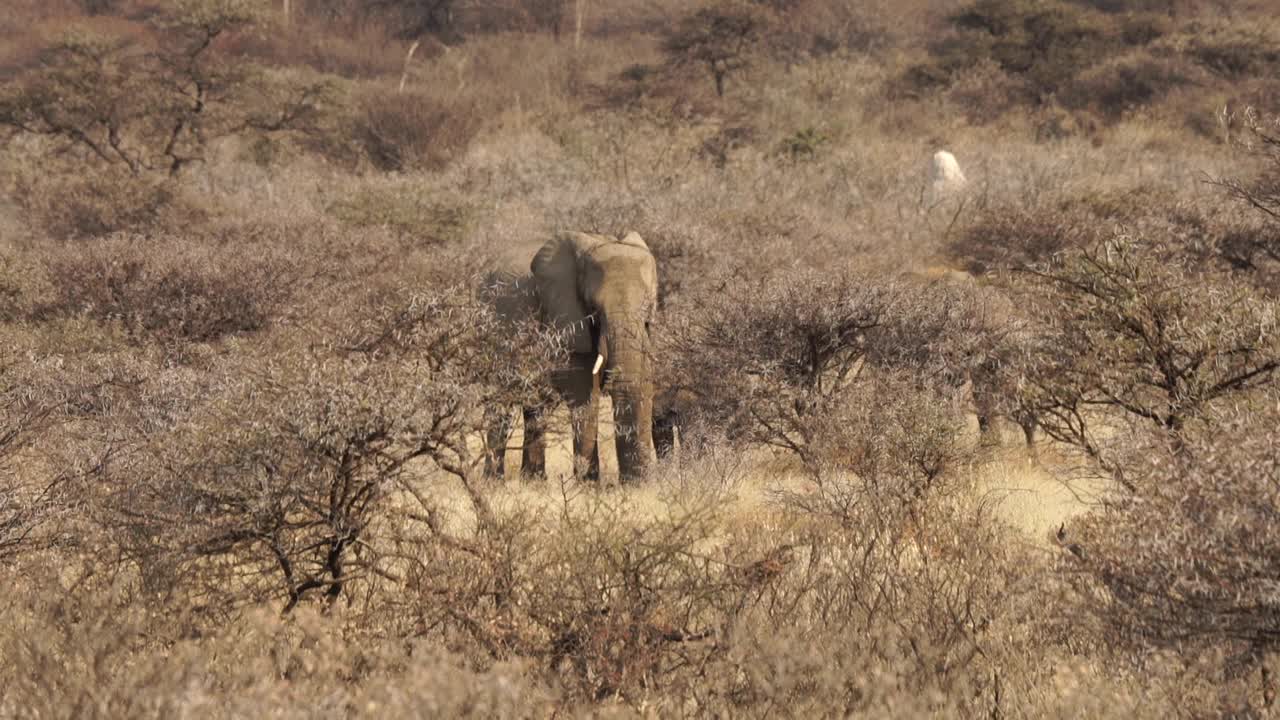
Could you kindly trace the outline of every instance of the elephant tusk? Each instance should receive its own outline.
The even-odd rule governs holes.
[[[598,354],[593,367],[592,374],[595,375],[599,374],[600,370],[604,363],[605,359],[602,354]]]

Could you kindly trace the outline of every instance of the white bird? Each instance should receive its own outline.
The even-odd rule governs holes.
[[[933,202],[939,201],[959,191],[967,184],[967,180],[955,157],[951,152],[944,150],[938,150],[932,157],[930,171],[930,189]]]

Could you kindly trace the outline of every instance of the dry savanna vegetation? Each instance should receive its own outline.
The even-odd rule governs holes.
[[[8,0],[0,17],[0,584],[0,716],[28,718],[308,717],[655,717],[1260,718],[1275,714],[1280,625],[1280,33],[1272,2],[1250,0]],[[640,478],[620,483],[606,451],[599,481],[573,478],[564,412],[547,379],[570,351],[556,330],[497,312],[481,278],[521,266],[559,229],[644,237],[658,265],[658,308],[652,326],[659,437],[679,437]],[[545,481],[520,475],[520,405],[553,418]],[[506,414],[517,427],[507,448],[486,444],[485,423]],[[494,451],[508,455],[504,478],[493,476]]]

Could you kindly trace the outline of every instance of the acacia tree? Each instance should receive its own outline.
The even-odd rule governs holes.
[[[0,336],[0,566],[30,552],[75,543],[64,521],[78,512],[85,498],[79,481],[98,474],[115,452],[111,441],[88,433],[86,438],[69,429],[79,420],[107,402],[115,389],[128,383],[128,370],[86,367],[58,355],[46,355],[8,332]]]
[[[695,419],[724,430],[731,438],[774,447],[793,454],[820,477],[828,466],[876,473],[891,465],[898,469],[908,465],[926,484],[936,478],[953,457],[957,404],[940,400],[955,398],[976,329],[968,299],[943,287],[886,282],[850,274],[818,274],[804,272],[726,287],[696,304],[696,310],[672,319],[666,370],[677,388],[693,397]]]
[[[770,17],[768,12],[760,5],[742,0],[726,0],[709,7],[704,7],[685,17],[669,31],[663,42],[663,48],[675,66],[690,65],[704,65],[712,76],[718,96],[723,96],[726,77],[748,66],[751,56],[762,39]]]
[[[22,462],[23,454],[29,450],[37,437],[50,431],[56,423],[59,410],[58,404],[33,392],[29,362],[13,357],[7,347],[0,358],[0,562],[4,562],[37,545],[36,532],[62,510],[61,501],[69,479],[68,474],[55,472],[50,476],[40,476],[30,462]]]
[[[1046,435],[1081,449],[1124,483],[1124,468],[1108,448],[1117,423],[1134,422],[1178,445],[1190,433],[1213,424],[1217,411],[1272,383],[1280,366],[1280,339],[1275,332],[1277,307],[1246,286],[1211,272],[1195,272],[1165,244],[1119,235],[1100,244],[1065,253],[1053,261],[1021,274],[1014,285],[1023,301],[1038,310],[1032,327],[1038,338],[1019,360],[1023,405],[1034,410]]]
[[[71,32],[46,48],[35,64],[20,73],[0,91],[0,126],[13,133],[45,137],[53,141],[50,155],[70,152],[83,161],[123,168],[133,177],[176,177],[189,165],[203,161],[209,143],[221,137],[249,132],[268,133],[308,129],[318,120],[333,91],[329,83],[321,81],[293,81],[274,76],[245,62],[229,58],[217,51],[218,40],[249,28],[260,20],[259,5],[248,0],[181,0],[153,17],[142,40],[134,36],[95,37]]]
[[[321,335],[291,338],[300,351],[287,357],[243,358],[222,369],[190,410],[147,434],[142,450],[114,466],[106,478],[108,517],[128,556],[165,585],[189,592],[207,608],[228,608],[241,602],[280,598],[286,612],[313,594],[333,604],[354,581],[387,575],[388,546],[381,542],[391,497],[404,496],[423,535],[461,545],[441,523],[438,495],[408,472],[411,466],[440,471],[461,485],[481,535],[495,531],[494,516],[480,490],[483,453],[468,441],[482,430],[483,408],[492,403],[536,404],[543,398],[544,376],[559,344],[530,326],[527,332],[500,331],[494,313],[465,287],[455,287],[366,303],[322,326]]]
[[[1264,121],[1251,107],[1246,113],[1246,127],[1249,133],[1249,140],[1246,144],[1246,149],[1251,150],[1265,162],[1265,170],[1255,182],[1247,184],[1238,180],[1225,181],[1226,186],[1238,198],[1248,203],[1275,222],[1280,222],[1280,115]]]
[[[1280,116],[1263,119],[1252,107],[1244,112],[1245,133],[1237,142],[1244,154],[1262,162],[1262,173],[1251,179],[1232,177],[1214,181],[1220,186],[1226,189],[1229,195],[1256,210],[1265,222],[1263,228],[1250,228],[1245,232],[1231,233],[1213,248],[1234,268],[1246,271],[1258,285],[1273,294],[1280,290]]]

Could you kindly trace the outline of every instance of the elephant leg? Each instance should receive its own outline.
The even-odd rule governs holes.
[[[1001,429],[997,427],[993,416],[984,413],[978,415],[979,443],[983,446],[999,446],[1001,443]]]
[[[656,451],[659,457],[670,457],[676,452],[676,418],[674,413],[668,412],[655,418],[653,435]]]
[[[974,403],[978,426],[980,442],[984,445],[998,445],[1000,441],[1000,433],[994,422],[996,413],[995,413],[993,400],[984,393],[974,392]]]
[[[522,473],[528,477],[545,479],[546,474],[545,455],[546,432],[545,415],[541,408],[527,408],[522,409],[524,425],[524,437],[522,447]]]
[[[583,356],[575,359],[575,368],[561,376],[559,384],[570,411],[572,420],[575,474],[588,480],[597,481],[600,474],[597,438],[599,420],[600,376],[590,371],[595,357]]]
[[[644,477],[648,470],[653,467],[657,460],[653,434],[652,403],[652,390],[639,383],[623,383],[614,381],[611,393],[613,400],[615,436],[620,480],[624,484]]]
[[[1035,442],[1035,437],[1038,425],[1037,421],[1033,418],[1023,418],[1021,422],[1019,423],[1023,431],[1026,444],[1029,446],[1033,446]]]
[[[1035,454],[1036,447],[1035,443],[1036,433],[1038,429],[1038,420],[1033,413],[1025,412],[1021,412],[1017,418],[1018,423],[1022,429],[1027,447]]]
[[[485,409],[484,427],[486,431],[485,440],[485,456],[484,463],[486,476],[501,479],[505,477],[505,454],[510,438],[512,427],[511,409],[507,407]]]

